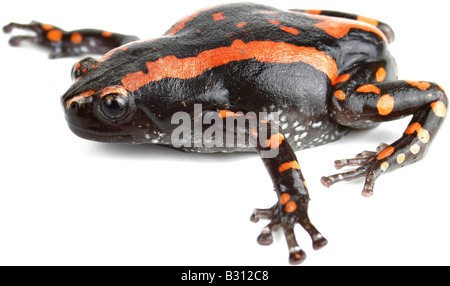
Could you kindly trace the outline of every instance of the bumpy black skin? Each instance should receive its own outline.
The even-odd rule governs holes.
[[[34,30],[38,37],[15,37],[10,40],[14,46],[26,40],[51,49],[51,57],[71,56],[89,52],[94,53],[128,43],[109,52],[102,59],[84,58],[73,69],[74,83],[61,99],[69,126],[78,135],[87,139],[108,142],[153,143],[171,146],[171,133],[177,127],[171,123],[171,118],[177,111],[184,111],[195,117],[193,104],[202,104],[203,111],[229,111],[232,117],[238,112],[276,112],[279,116],[279,122],[268,120],[269,126],[279,126],[279,133],[269,133],[267,137],[245,129],[246,133],[259,139],[259,144],[250,149],[243,147],[213,147],[199,146],[180,148],[181,150],[203,152],[223,152],[256,150],[261,156],[273,181],[279,200],[271,209],[256,210],[251,218],[255,222],[262,218],[272,220],[257,239],[260,244],[272,243],[272,231],[281,226],[285,233],[289,249],[291,263],[299,263],[305,259],[305,253],[298,247],[293,230],[294,224],[299,223],[312,237],[314,250],[328,243],[311,223],[307,213],[309,195],[294,150],[321,145],[339,138],[352,128],[371,128],[382,122],[413,114],[411,122],[402,137],[390,145],[381,145],[377,152],[364,151],[352,159],[336,161],[336,168],[351,165],[361,166],[352,171],[322,178],[322,183],[327,186],[339,181],[365,177],[364,196],[372,195],[375,180],[380,174],[408,164],[422,158],[445,116],[448,99],[443,90],[435,83],[402,81],[397,79],[395,62],[386,46],[394,37],[392,30],[384,23],[350,14],[330,11],[283,11],[270,7],[254,4],[242,3],[214,7],[200,11],[174,25],[165,36],[153,40],[130,42],[136,37],[109,33],[99,30],[80,30],[68,32],[35,22],[29,25],[12,23],[3,29],[8,33],[13,27]],[[266,61],[257,56],[274,47],[272,53],[279,55],[276,60]],[[107,100],[117,107],[112,113],[121,115],[113,118],[104,109]],[[292,60],[291,47],[300,52],[307,50],[302,59]],[[189,74],[205,63],[204,54],[212,52],[214,59],[206,58],[206,67],[196,74]],[[236,44],[242,44],[239,55],[230,56],[227,52]],[[278,150],[275,157],[266,158],[262,154],[272,148]],[[53,30],[63,31],[61,39],[48,35]],[[265,49],[253,51],[254,43],[266,43]],[[84,37],[82,41],[73,38],[75,32]],[[269,137],[274,138],[272,145],[264,143]],[[182,60],[195,64],[178,65]],[[256,53],[251,57],[245,58],[245,53]],[[201,57],[201,62],[190,61]],[[309,60],[317,56],[319,60]]]

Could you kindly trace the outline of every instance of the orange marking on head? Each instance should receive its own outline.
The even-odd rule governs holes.
[[[280,197],[280,202],[283,206],[284,205],[290,200],[291,196],[289,194],[285,193],[283,193]]]
[[[214,21],[220,21],[226,19],[226,16],[222,15],[225,13],[223,12],[219,12],[212,15]]]
[[[285,207],[285,210],[287,213],[291,213],[297,210],[297,204],[293,201],[291,201],[287,203]]]
[[[362,16],[358,15],[356,19],[356,20],[364,22],[374,26],[378,26],[379,22],[376,20],[375,19]]]
[[[280,29],[286,32],[290,33],[294,35],[297,35],[301,33],[296,29],[292,27],[281,26]]]
[[[350,74],[342,74],[342,75],[337,78],[337,79],[332,82],[332,85],[335,85],[339,83],[348,81],[350,78]]]
[[[394,98],[388,94],[385,94],[381,96],[377,103],[377,105],[378,113],[383,116],[387,115],[391,113],[394,107],[395,103]]]
[[[431,107],[434,113],[437,117],[442,117],[442,118],[446,116],[446,107],[444,103],[440,101],[436,101],[436,102],[431,103]]]
[[[75,96],[67,101],[66,104],[67,108],[69,108],[71,103],[74,102],[80,102],[91,96],[96,92],[92,90],[90,90]]]
[[[384,68],[382,67],[381,67],[377,70],[376,74],[376,78],[377,82],[381,82],[385,79],[386,75],[386,72]]]
[[[321,29],[331,36],[336,38],[340,38],[346,35],[352,29],[358,29],[362,30],[376,34],[381,37],[385,41],[387,41],[386,37],[381,30],[370,24],[360,21],[349,19],[333,17],[324,16],[320,15],[314,15],[310,14],[309,17],[323,21],[314,24],[317,28]]]
[[[111,37],[113,33],[108,31],[102,31],[102,33],[101,33],[103,37],[107,38]]]
[[[286,63],[303,62],[309,64],[318,70],[326,74],[330,81],[337,79],[337,65],[333,58],[323,52],[311,47],[298,46],[283,42],[263,41],[254,41],[246,43],[237,38],[229,47],[221,47],[204,51],[199,54],[195,57],[182,58],[180,59],[172,55],[161,58],[153,62],[146,62],[148,73],[140,71],[128,74],[121,80],[128,91],[133,92],[148,83],[166,78],[172,78],[187,79],[196,77],[205,71],[235,61],[250,59],[254,59],[260,62],[273,63]]]
[[[300,170],[300,167],[297,161],[289,161],[291,162],[286,162],[281,164],[278,169],[279,173],[281,173],[290,169],[295,169]]]
[[[406,82],[413,86],[414,86],[420,89],[421,90],[426,90],[430,87],[430,83],[426,82],[416,81],[407,81],[406,79]]]
[[[228,110],[222,110],[218,112],[219,116],[219,117],[224,118],[238,116],[243,116],[243,114],[236,113]]]
[[[48,31],[54,28],[54,26],[49,24],[41,24],[41,28],[45,31]]]
[[[47,34],[47,39],[53,42],[57,42],[61,40],[63,36],[63,34],[61,30],[54,29],[54,30],[49,31]]]
[[[368,84],[361,86],[356,89],[356,91],[366,93],[374,92],[372,93],[380,94],[381,92],[379,88],[371,84]]]
[[[259,14],[278,14],[278,12],[273,11],[269,11],[261,10],[257,12],[261,13]]]
[[[280,25],[280,22],[276,20],[268,20],[268,22],[273,24],[276,25]]]
[[[338,90],[334,92],[334,96],[338,99],[340,100],[344,100],[346,99],[346,95],[345,92],[342,91],[342,90]]]
[[[75,44],[80,44],[82,42],[83,38],[81,34],[77,32],[76,32],[72,34],[71,33],[70,40],[71,42]]]
[[[121,94],[122,95],[126,97],[128,96],[128,94],[125,88],[121,86],[111,86],[103,89],[100,95],[100,98],[102,98],[107,95],[113,93]]]
[[[274,149],[279,147],[281,145],[285,138],[282,133],[280,133],[272,135],[267,141],[266,139],[266,146]]]
[[[390,146],[386,148],[380,152],[378,154],[376,158],[378,159],[376,160],[381,160],[391,155],[392,155],[395,150],[395,148],[391,146]]]
[[[236,26],[239,28],[241,28],[245,26],[246,25],[248,24],[245,22],[240,22],[242,23],[238,23]]]

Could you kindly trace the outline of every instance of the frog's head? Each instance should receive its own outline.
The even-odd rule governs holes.
[[[148,134],[148,129],[143,131],[142,126],[145,125],[149,127],[149,120],[142,117],[142,112],[137,112],[135,99],[135,95],[122,86],[120,82],[120,75],[112,69],[91,57],[86,57],[76,64],[72,70],[72,76],[75,81],[66,93],[61,97],[61,101],[68,125],[75,134],[86,139],[104,142],[125,142],[129,143],[142,141]]]

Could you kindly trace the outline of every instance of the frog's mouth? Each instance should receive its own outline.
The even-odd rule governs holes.
[[[81,138],[89,140],[98,142],[113,143],[129,143],[134,142],[134,136],[130,134],[124,134],[116,132],[106,132],[103,130],[102,132],[88,129],[81,128],[69,123],[68,125],[72,132]]]

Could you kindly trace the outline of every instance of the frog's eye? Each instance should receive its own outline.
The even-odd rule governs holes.
[[[83,75],[87,74],[89,71],[97,67],[99,63],[98,62],[97,60],[91,57],[85,57],[73,66],[71,74],[72,80],[76,80],[77,79]]]
[[[110,87],[105,89],[102,93],[100,97],[100,109],[103,115],[111,119],[118,119],[126,115],[130,105],[128,95],[125,89],[120,86],[115,87]]]
[[[114,93],[113,94],[109,94],[103,97],[101,103],[101,109],[103,114],[108,117],[113,119],[117,119],[125,115],[127,111],[128,107],[128,98],[120,94]]]

